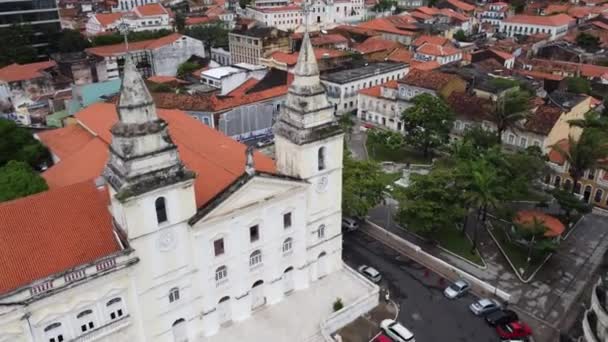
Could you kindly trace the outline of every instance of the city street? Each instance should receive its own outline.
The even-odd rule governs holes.
[[[474,301],[475,297],[471,295],[455,300],[448,300],[443,295],[443,289],[447,284],[437,275],[425,269],[421,266],[408,258],[401,256],[390,248],[359,231],[344,233],[343,258],[348,265],[355,269],[362,264],[375,267],[382,274],[383,278],[380,286],[384,288],[389,287],[391,299],[398,303],[400,310],[398,320],[415,333],[416,340],[423,341],[478,342],[492,342],[497,341],[498,337],[494,329],[488,326],[482,318],[475,317],[468,309],[468,305]]]

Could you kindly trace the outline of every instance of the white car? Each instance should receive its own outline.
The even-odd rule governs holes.
[[[464,295],[470,289],[470,285],[466,282],[463,280],[459,280],[448,286],[444,291],[444,296],[449,299],[454,299]]]
[[[477,301],[471,304],[469,308],[476,316],[485,316],[500,309],[501,307],[499,303],[494,300],[485,298]]]
[[[402,325],[394,320],[386,319],[381,322],[380,326],[383,331],[387,335],[396,342],[415,342],[414,334]]]
[[[358,271],[367,278],[373,282],[376,283],[380,282],[382,278],[381,274],[375,268],[365,265],[360,265],[362,266],[358,267]]]

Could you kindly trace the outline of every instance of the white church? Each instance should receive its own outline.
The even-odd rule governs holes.
[[[39,194],[0,204],[0,342],[127,341],[327,341],[329,335],[378,303],[377,287],[342,264],[341,206],[343,135],[321,84],[312,46],[306,33],[286,103],[274,128],[276,139],[276,162],[230,139],[177,110],[157,110],[152,98],[131,60],[127,60],[118,104],[97,104],[76,115],[78,124],[43,134],[40,139],[48,145],[58,163],[44,174],[51,189]],[[333,313],[332,302],[339,296],[346,308]]]

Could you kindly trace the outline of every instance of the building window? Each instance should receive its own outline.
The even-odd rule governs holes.
[[[555,187],[559,187],[561,184],[561,178],[560,176],[556,176],[554,181],[554,185]]]
[[[320,225],[317,232],[317,235],[319,239],[323,239],[325,236],[325,225]]]
[[[80,325],[81,331],[83,333],[89,330],[94,328],[94,323],[92,320],[92,310],[88,309],[81,312],[77,315],[77,319],[80,321]]]
[[[527,139],[525,137],[521,137],[520,140],[520,146],[524,148],[526,147],[527,143]]]
[[[515,136],[513,134],[509,134],[508,138],[508,142],[509,144],[513,144],[515,139]]]
[[[60,342],[64,341],[64,338],[62,333],[60,329],[61,325],[61,323],[57,322],[52,324],[51,324],[44,328],[44,330],[46,337],[47,337],[49,342]]]
[[[580,194],[581,189],[582,185],[580,182],[578,182],[575,184],[574,191],[576,194]]]
[[[169,293],[169,302],[171,303],[176,301],[179,300],[180,296],[179,288],[175,287],[176,288],[172,288]]]
[[[587,178],[591,180],[593,180],[595,176],[595,170],[592,169],[588,171],[588,173]]]
[[[215,279],[218,283],[227,278],[227,267],[225,266],[221,266],[217,268],[215,274]]]
[[[114,320],[123,316],[123,310],[121,306],[122,300],[121,298],[113,298],[113,299],[107,302],[106,306],[108,307],[109,311],[109,315],[111,320]]]
[[[164,197],[160,197],[156,199],[155,204],[157,221],[158,223],[162,223],[167,221],[167,217],[165,199]]]
[[[250,255],[250,258],[249,263],[250,267],[253,267],[257,265],[261,264],[262,260],[262,255],[261,251],[257,250]]]
[[[601,189],[597,189],[595,193],[594,200],[596,203],[600,203],[603,195],[603,191]]]
[[[284,254],[290,252],[292,249],[292,242],[293,242],[292,238],[287,238],[283,243],[282,247],[282,251]]]
[[[320,171],[325,169],[326,168],[325,161],[325,147],[320,147],[318,151],[318,170]]]
[[[250,242],[253,242],[251,243],[258,241],[260,237],[259,232],[259,225],[254,225],[249,228],[250,238]]]
[[[283,221],[284,229],[290,228],[292,225],[292,213],[290,212],[288,213],[283,214]]]
[[[570,179],[566,179],[564,183],[563,187],[566,191],[570,191],[572,186],[572,183]]]
[[[224,242],[223,238],[221,238],[216,240],[215,240],[213,244],[214,244],[214,252],[215,256],[219,256],[223,254],[224,254],[225,250],[224,246]]]

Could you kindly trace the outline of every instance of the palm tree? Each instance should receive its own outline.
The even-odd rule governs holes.
[[[470,162],[470,175],[466,187],[465,199],[468,205],[477,208],[477,222],[475,226],[472,250],[475,251],[477,244],[478,226],[480,218],[483,225],[486,221],[488,207],[496,207],[501,186],[498,182],[498,177],[495,169],[486,159],[480,159]]]
[[[597,168],[602,160],[608,158],[608,145],[602,135],[605,133],[587,128],[583,132],[578,140],[575,139],[571,136],[568,137],[567,145],[557,143],[551,146],[569,165],[568,172],[573,181],[572,193],[575,193],[577,183],[583,176],[586,170]]]
[[[502,135],[505,130],[510,129],[515,131],[519,129],[517,123],[529,116],[529,96],[527,92],[521,91],[512,91],[498,98],[495,110],[492,112],[493,120],[497,128],[497,140],[500,144],[502,141]]]
[[[588,131],[592,130],[600,134],[600,137],[605,140],[608,140],[608,117],[603,116],[594,111],[590,111],[585,114],[583,119],[577,119],[569,120],[568,123],[571,126],[578,127]]]

